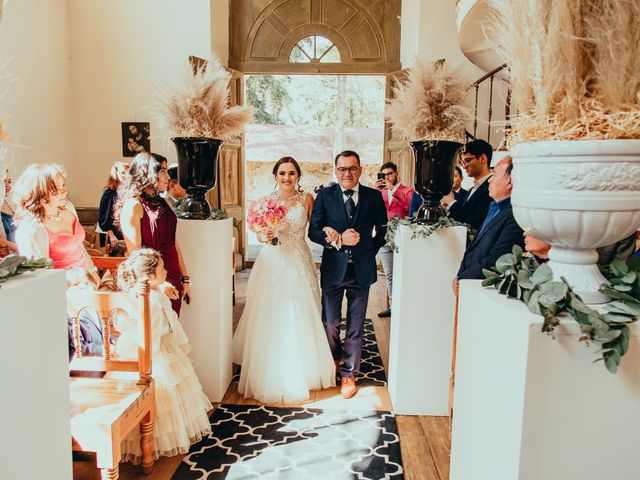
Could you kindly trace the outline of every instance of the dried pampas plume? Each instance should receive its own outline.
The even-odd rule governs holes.
[[[230,75],[222,66],[218,60],[215,59],[205,64],[194,67],[188,63],[181,73],[180,83],[172,87],[159,88],[157,95],[158,104],[154,111],[159,129],[171,137],[199,137],[225,139],[240,135],[245,124],[253,120],[253,109],[242,106],[229,106],[230,90]]]
[[[416,61],[408,70],[407,79],[394,89],[394,97],[388,103],[385,115],[395,132],[405,139],[414,141],[421,140],[441,140],[464,141],[465,122],[470,118],[470,110],[466,88],[462,81],[464,77],[459,67],[451,67],[443,60],[431,63]]]
[[[493,21],[488,35],[495,39],[495,48],[510,67],[512,105],[518,113],[511,118],[512,130],[509,144],[528,141],[589,139],[640,138],[640,57],[637,52],[640,41],[640,2],[636,0],[538,0],[491,0]]]

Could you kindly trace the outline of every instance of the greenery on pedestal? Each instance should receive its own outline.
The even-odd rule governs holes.
[[[511,253],[503,255],[498,259],[494,268],[482,270],[486,278],[482,284],[486,287],[494,286],[501,294],[520,300],[526,304],[530,311],[544,317],[542,331],[553,334],[563,318],[571,318],[579,324],[582,335],[579,341],[592,342],[603,346],[596,353],[601,356],[595,361],[603,360],[608,371],[616,374],[621,359],[628,350],[631,334],[628,324],[637,321],[640,310],[640,257],[634,257],[626,263],[617,259],[601,270],[610,283],[602,285],[599,291],[612,297],[613,301],[603,306],[601,311],[597,311],[587,306],[565,281],[554,281],[552,269],[546,264],[539,264],[533,257],[525,256],[521,248],[515,244]]]
[[[29,271],[46,268],[53,268],[53,262],[48,259],[29,260],[27,257],[16,255],[8,255],[0,260],[0,283],[7,280],[9,278],[23,273]]]
[[[227,213],[225,209],[211,209],[210,217],[206,220],[223,220],[229,218]],[[178,199],[173,206],[173,210],[176,215],[180,212],[181,206],[186,199]],[[235,225],[235,218],[234,220],[234,227]]]
[[[438,219],[434,224],[429,225],[415,222],[415,216],[402,219],[397,216],[387,222],[387,229],[385,237],[386,243],[391,247],[394,252],[399,252],[398,246],[395,242],[395,237],[400,225],[408,226],[411,231],[411,239],[421,238],[425,238],[431,235],[439,229],[460,226],[470,228],[467,224],[461,223],[448,217],[444,216]]]

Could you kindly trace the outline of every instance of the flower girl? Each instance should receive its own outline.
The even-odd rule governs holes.
[[[150,286],[152,349],[152,369],[156,392],[156,415],[153,433],[153,456],[154,460],[160,457],[186,453],[192,444],[211,432],[210,424],[207,413],[213,407],[204,393],[188,356],[189,346],[188,340],[168,297],[163,293],[161,285],[166,281],[166,272],[160,254],[152,249],[137,249],[119,266],[118,273],[118,285],[121,291],[130,292],[139,280],[147,279]],[[119,358],[137,358],[137,342],[130,340],[136,338],[136,323],[129,321],[124,321],[115,327],[121,332],[116,351]],[[137,429],[122,443],[122,460],[138,464],[141,460],[140,435]]]

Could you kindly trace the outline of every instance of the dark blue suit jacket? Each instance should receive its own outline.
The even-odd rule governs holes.
[[[385,244],[385,238],[387,219],[386,209],[379,191],[359,184],[358,197],[358,203],[352,224],[349,223],[340,186],[337,184],[320,190],[316,198],[309,226],[308,236],[312,241],[325,247],[323,253],[321,267],[321,285],[338,285],[344,280],[349,256],[346,249],[350,249],[358,284],[364,287],[373,284],[377,278],[376,264],[375,257],[380,247]],[[360,235],[360,240],[357,245],[336,250],[325,239],[326,235],[322,229],[328,226],[341,233],[350,228],[354,228]]]
[[[449,216],[455,220],[460,222],[469,224],[474,230],[479,230],[486,216],[490,204],[492,200],[489,194],[489,184],[487,178],[471,196],[467,195],[463,201],[457,200],[449,209]]]
[[[512,212],[512,208],[510,204],[494,217],[483,231],[477,234],[466,250],[457,275],[458,279],[484,279],[482,268],[492,268],[500,256],[511,251],[514,244],[524,247],[523,231],[516,222]]]

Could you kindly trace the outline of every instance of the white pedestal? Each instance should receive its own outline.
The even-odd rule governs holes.
[[[451,285],[460,265],[465,249],[466,231],[464,227],[441,229],[429,237],[412,239],[410,227],[400,226],[396,238],[399,250],[394,256],[393,301],[390,336],[389,391],[395,413],[407,415],[422,415],[443,416],[448,415],[449,385],[451,375],[455,300]]]
[[[190,306],[183,303],[180,319],[192,346],[191,357],[195,370],[206,394],[213,403],[221,401],[231,381],[232,369],[231,341],[232,337],[232,219],[220,220],[222,221],[178,220],[177,238],[191,281],[190,285],[192,297]]]
[[[0,315],[2,319],[3,339],[0,351],[0,383],[2,390],[0,397],[0,479],[27,479],[46,478],[60,480],[72,478],[69,381],[68,374],[68,335],[66,315],[65,276],[61,270],[43,270],[20,275],[0,285]]]
[[[617,374],[609,374],[602,362],[593,363],[598,346],[579,342],[580,330],[573,320],[562,321],[556,340],[540,331],[543,318],[533,314],[519,301],[508,299],[492,289],[484,289],[478,281],[462,281],[460,294],[450,480],[571,480],[640,479],[638,448],[640,444],[640,349],[637,325],[633,325],[630,345]]]

